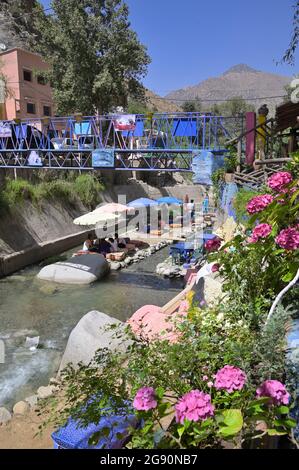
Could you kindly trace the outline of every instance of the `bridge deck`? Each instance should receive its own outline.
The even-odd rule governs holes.
[[[31,168],[39,167],[51,169],[85,170],[102,169],[150,171],[192,171],[192,158],[202,150],[209,150],[216,154],[222,154],[226,151],[225,143],[235,129],[241,125],[240,119],[194,113],[176,113],[172,114],[137,115],[132,116],[116,115],[87,117],[45,118],[16,121],[0,121],[0,168]]]

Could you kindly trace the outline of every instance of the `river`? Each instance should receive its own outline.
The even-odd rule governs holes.
[[[0,340],[5,347],[5,362],[0,364],[0,406],[10,407],[16,402],[35,393],[39,386],[48,384],[49,379],[56,373],[71,330],[86,313],[92,310],[98,310],[121,320],[125,321],[140,307],[147,304],[163,305],[184,288],[183,279],[163,279],[155,274],[155,267],[168,256],[168,248],[164,248],[150,257],[121,271],[112,272],[103,280],[88,286],[71,286],[46,283],[35,278],[41,268],[37,265],[25,269],[12,276],[0,280]],[[28,337],[40,336],[39,348],[31,352],[25,345],[27,335]]]

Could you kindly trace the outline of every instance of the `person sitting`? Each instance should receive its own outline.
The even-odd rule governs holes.
[[[118,248],[126,248],[126,242],[124,238],[119,238],[118,234],[116,232],[115,237],[116,242],[117,240],[117,244]]]
[[[101,238],[99,242],[98,251],[99,253],[104,255],[105,256],[109,253],[111,252],[111,246],[109,242],[104,239],[106,238]]]
[[[114,238],[109,238],[109,241],[108,241],[110,245],[110,248],[111,252],[116,253],[118,250],[118,244],[117,240],[113,239]]]
[[[88,234],[87,238],[84,243],[83,246],[82,251],[83,251],[87,252],[91,250],[93,246],[93,243],[92,234]]]

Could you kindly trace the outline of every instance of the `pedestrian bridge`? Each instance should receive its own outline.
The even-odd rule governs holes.
[[[126,171],[130,170],[145,171],[193,172],[193,159],[203,150],[211,151],[216,159],[226,153],[225,143],[243,129],[243,118],[227,117],[197,113],[150,113],[146,115],[136,115],[112,114],[105,116],[84,117],[80,113],[70,117],[46,117],[35,119],[8,121],[0,121],[0,168],[37,168],[71,170],[81,170],[112,169],[118,171]]]

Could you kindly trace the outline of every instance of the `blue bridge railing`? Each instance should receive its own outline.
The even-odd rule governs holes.
[[[225,142],[243,129],[243,117],[234,118],[196,113],[160,113],[144,115],[114,115],[85,117],[78,114],[70,117],[50,117],[0,122],[0,167],[19,167],[42,166],[46,168],[83,169],[91,169],[103,167],[119,170],[128,170],[135,168],[145,171],[156,171],[162,168],[172,171],[191,171],[191,165],[194,152],[207,149],[215,154],[222,154],[226,151]]]

